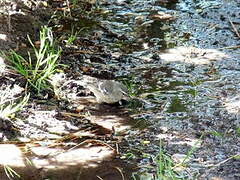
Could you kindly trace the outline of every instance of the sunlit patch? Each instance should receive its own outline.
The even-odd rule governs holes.
[[[8,41],[7,40],[7,35],[5,34],[1,34],[0,32],[0,40]]]
[[[11,144],[1,144],[0,147],[0,159],[1,159],[0,163],[1,165],[5,165],[17,167],[24,167],[25,165],[24,158],[23,158],[21,150],[15,145]]]
[[[160,134],[156,136],[160,139],[167,140],[169,141],[169,144],[184,145],[188,145],[192,147],[200,147],[201,143],[202,142],[198,139],[186,138],[185,139],[180,141],[181,140],[177,140],[181,138],[177,135],[175,135],[164,133],[162,134]]]
[[[90,115],[92,116],[88,117],[92,123],[95,123],[105,128],[111,130],[114,126],[115,131],[118,132],[123,132],[131,128],[130,126],[125,124],[126,123],[126,119],[123,117],[122,117],[115,115],[102,115],[104,116],[96,115],[98,116]]]
[[[95,146],[97,147],[93,147],[74,149],[72,150],[61,154],[55,157],[58,162],[61,162],[67,164],[72,164],[73,162],[78,163],[90,161],[99,161],[103,160],[112,155],[113,155],[113,150],[103,146]]]
[[[170,134],[160,134],[156,136],[157,138],[162,139],[166,139],[170,140],[174,139],[174,136]]]
[[[6,71],[6,65],[3,58],[0,56],[0,75]]]
[[[22,146],[21,148],[15,145],[11,144],[0,144],[0,153],[1,151],[0,158],[1,160],[0,165],[4,166],[8,166],[15,170],[20,174],[27,173],[31,170],[42,168],[46,171],[43,172],[48,173],[52,170],[56,171],[59,170],[63,170],[67,171],[69,167],[70,168],[76,167],[76,171],[82,168],[98,168],[99,164],[104,161],[109,160],[114,156],[115,152],[114,150],[108,147],[101,145],[97,145],[91,146],[88,144],[84,147],[78,147],[70,149],[57,148],[41,147],[30,147],[30,144],[28,148],[29,156],[22,152]],[[30,163],[26,165],[26,159]],[[57,171],[60,173],[61,175],[61,171]],[[2,174],[0,173],[1,178]]]
[[[48,106],[48,109],[52,108],[53,110],[46,111],[36,110],[32,111],[31,115],[26,119],[26,122],[29,122],[27,123],[35,126],[35,128],[32,128],[25,133],[33,132],[29,134],[31,134],[31,138],[41,139],[43,136],[44,133],[48,138],[52,138],[54,139],[59,138],[59,135],[63,134],[67,134],[69,133],[69,129],[73,130],[77,130],[79,128],[71,124],[71,122],[57,119],[56,117],[58,113],[55,109],[55,106],[52,107]],[[41,133],[34,133],[37,131],[41,131]],[[40,127],[42,128],[37,128]]]
[[[95,147],[90,147],[80,148],[69,150],[65,150],[57,148],[39,147],[30,148],[32,152],[37,155],[32,161],[35,167],[40,168],[45,168],[49,169],[56,168],[63,169],[61,168],[66,168],[69,166],[73,166],[80,165],[86,167],[97,167],[97,164],[102,161],[112,157],[114,153],[115,152],[111,149],[107,147],[101,146],[93,146]],[[39,158],[37,157],[42,157],[44,156],[47,158]]]
[[[49,82],[54,86],[58,86],[58,87],[62,85],[62,82],[63,84],[65,80],[66,82],[65,78],[66,80],[66,73],[65,75],[62,71],[61,73],[57,73],[53,74],[49,77]]]
[[[174,154],[171,156],[172,160],[176,163],[181,163],[185,161],[186,160],[190,161],[189,160],[189,159],[186,154],[183,154],[177,153],[175,154]],[[181,169],[178,170],[184,170],[182,169],[184,167],[180,167]]]
[[[211,61],[221,60],[224,58],[230,57],[229,56],[222,52],[214,49],[201,49],[193,47],[176,47],[178,48],[169,49],[166,53],[160,54],[160,58],[165,61],[168,62],[175,62],[177,61],[186,63],[199,64],[207,64],[211,63]]]
[[[65,74],[61,72],[62,73],[57,73],[53,74],[49,77],[49,81],[53,88],[56,98],[61,99],[59,98],[64,97],[64,95],[62,89],[61,89],[63,85],[66,81],[66,76]]]
[[[227,99],[224,105],[226,109],[229,113],[239,113],[240,107],[240,96],[236,96],[236,97],[229,99]]]
[[[149,47],[148,43],[143,43],[143,48],[145,49],[149,49]]]
[[[198,139],[195,139],[187,138],[181,141],[170,142],[172,143],[170,144],[184,145],[188,145],[192,147],[200,147],[201,143],[202,142]]]
[[[215,177],[211,177],[211,180],[224,180],[225,178],[214,176]]]

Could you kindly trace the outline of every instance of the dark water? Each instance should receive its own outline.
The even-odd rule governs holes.
[[[117,79],[122,81],[128,88],[133,99],[125,106],[133,120],[131,124],[132,130],[125,138],[123,145],[123,152],[131,157],[123,162],[134,164],[139,168],[125,168],[125,171],[134,172],[134,176],[127,179],[153,179],[156,169],[153,159],[159,152],[159,135],[164,134],[171,136],[180,135],[192,138],[198,138],[200,134],[229,128],[238,122],[234,120],[235,115],[228,112],[224,105],[224,101],[228,97],[236,95],[238,91],[238,80],[240,75],[239,50],[228,48],[221,52],[221,48],[237,46],[239,42],[230,27],[226,17],[230,14],[232,22],[239,23],[239,6],[238,2],[212,1],[158,1],[136,0],[128,1],[112,1],[98,2],[100,10],[96,21],[89,24],[89,31],[94,26],[101,35],[97,41],[97,45],[102,45],[107,49],[108,55],[99,54],[94,60],[107,66],[103,71],[101,66],[95,66],[99,74],[108,77],[113,75]],[[172,145],[166,137],[166,148],[171,154],[180,153],[186,154],[186,145]],[[218,156],[218,160],[224,159],[225,156]],[[141,142],[150,141],[149,146]],[[197,153],[196,157],[202,157],[201,153]],[[214,144],[210,149],[215,152]],[[229,124],[223,122],[226,117]],[[173,142],[178,143],[177,137]],[[213,160],[210,156],[205,159]],[[192,176],[188,174],[186,177]]]

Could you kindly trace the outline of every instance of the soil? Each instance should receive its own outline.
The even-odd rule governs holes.
[[[24,55],[31,48],[27,35],[37,44],[42,24],[51,26],[55,37],[62,51],[59,63],[66,65],[61,67],[61,73],[56,73],[52,78],[60,90],[57,94],[46,90],[39,94],[26,88],[24,79],[8,67],[9,63],[2,55],[0,59],[0,97],[19,100],[24,96],[26,91],[31,93],[30,98],[22,110],[9,117],[0,116],[1,159],[5,162],[1,165],[12,167],[23,179],[123,179],[154,179],[156,175],[156,158],[161,149],[178,164],[187,156],[184,166],[174,169],[179,179],[210,179],[235,180],[240,179],[240,129],[239,112],[240,46],[240,2],[231,0],[201,1],[149,1],[145,0],[99,1],[78,1],[77,5],[72,5],[70,11],[64,1],[1,1],[0,12],[0,50],[6,52],[12,49]],[[119,104],[98,104],[90,91],[79,84],[82,75],[87,75],[100,79],[114,79],[123,82],[129,89],[132,100]],[[72,31],[77,32],[76,39],[71,43],[66,43]],[[0,179],[8,179],[5,170],[1,168]]]

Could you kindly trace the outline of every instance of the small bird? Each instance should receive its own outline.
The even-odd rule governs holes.
[[[87,76],[86,78],[86,75],[84,79],[83,77],[84,86],[90,90],[95,96],[98,103],[104,103],[113,104],[117,102],[121,102],[119,101],[123,99],[125,100],[129,100],[128,91],[127,87],[121,83],[113,80],[102,80],[95,78]]]

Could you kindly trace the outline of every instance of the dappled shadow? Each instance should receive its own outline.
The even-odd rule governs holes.
[[[121,141],[121,138],[130,127],[125,124],[131,119],[126,111],[123,107],[107,105],[96,104],[95,98],[93,96],[89,97],[83,97],[79,99],[75,99],[71,104],[76,103],[76,106],[83,106],[79,113],[73,107],[70,111],[63,110],[55,104],[54,100],[50,101],[34,99],[21,114],[21,118],[24,118],[24,122],[20,119],[14,121],[14,125],[22,132],[14,137],[24,142],[20,143],[15,141],[13,142],[9,141],[4,144],[0,145],[1,157],[3,166],[12,168],[24,179],[43,179],[47,178],[56,179],[75,179],[80,178],[97,179],[101,178],[108,179],[121,179],[130,177],[133,170],[133,167],[115,159],[119,154],[119,149],[118,145]],[[7,172],[1,169],[0,177],[6,177]],[[8,137],[6,132],[2,131],[3,135],[11,140],[12,137]],[[118,132],[118,136],[114,135]]]
[[[0,145],[1,155],[1,166],[9,167],[13,169],[16,173],[20,175],[21,179],[28,179],[35,180],[50,178],[50,179],[63,180],[67,179],[71,180],[82,179],[86,178],[90,180],[93,180],[101,178],[108,180],[112,180],[114,179],[119,180],[130,175],[121,168],[129,168],[121,162],[113,159],[115,153],[114,150],[108,147],[97,144],[91,145],[87,144],[80,148],[76,147],[75,149],[69,150],[64,150],[61,148],[39,147],[35,147],[31,144],[26,144],[26,146],[18,146],[11,144],[5,144]],[[0,171],[0,175],[1,179],[8,179],[5,172],[2,167]],[[29,151],[23,151],[26,147]]]
[[[238,129],[239,127],[239,83],[240,76],[239,55],[234,53],[215,49],[207,49],[192,47],[179,47],[159,52],[159,61],[149,58],[147,64],[135,67],[132,71],[137,78],[141,79],[141,83],[139,93],[142,98],[150,104],[149,108],[145,106],[142,110],[142,116],[146,116],[151,123],[143,136],[141,131],[136,136],[131,142],[142,143],[138,139],[148,140],[153,143],[145,148],[144,153],[153,151],[157,154],[158,150],[150,146],[158,143],[157,140],[161,140],[164,144],[162,148],[178,163],[180,158],[184,159],[189,152],[191,152],[191,156],[187,158],[189,166],[184,168],[188,172],[192,172],[186,177],[191,177],[195,176],[201,179],[212,178],[216,177],[223,178],[234,178],[238,177],[237,168],[232,171],[227,171],[229,162],[233,163],[235,168],[239,164],[239,160],[234,156],[238,155],[239,137]],[[219,176],[221,169],[225,169],[223,173]],[[176,172],[183,172],[183,169]],[[130,147],[128,152],[131,152],[131,147]],[[141,145],[139,149],[145,146]],[[132,151],[135,151],[133,146]],[[160,67],[166,67],[165,69]]]
[[[2,14],[0,14],[0,26],[1,24],[0,33],[0,50],[4,50],[13,49],[17,50],[24,49],[29,45],[27,37],[29,35],[33,41],[33,42],[38,38],[40,26],[50,18],[50,15],[48,18],[47,12],[43,13],[43,10],[39,8],[35,8],[36,4],[32,4],[28,6],[21,1],[3,1],[0,5],[1,5],[0,9],[1,9]],[[35,11],[33,15],[30,10],[31,8],[35,9]]]
[[[230,16],[238,22],[237,17],[238,9],[225,8],[230,12],[218,13],[226,10],[223,6],[228,2],[223,2],[222,7],[215,4],[193,2],[193,8],[197,8],[197,11],[191,11],[191,7],[179,6],[177,13],[181,12],[181,18],[175,22],[174,33],[170,32],[170,26],[168,22],[176,19],[175,12],[164,11],[156,2],[154,6],[151,1],[119,1],[111,3],[106,2],[107,11],[113,14],[103,15],[100,30],[84,38],[79,36],[70,48],[64,45],[64,54],[61,63],[68,64],[70,68],[63,69],[71,76],[78,77],[83,74],[94,75],[103,79],[112,79],[116,76],[123,76],[132,89],[136,89],[136,95],[145,103],[139,108],[125,110],[123,106],[97,105],[94,98],[73,98],[65,109],[55,104],[49,111],[47,101],[43,100],[47,105],[39,108],[38,101],[27,107],[29,111],[25,113],[25,122],[17,124],[27,131],[22,131],[28,142],[32,139],[39,140],[34,146],[29,145],[29,157],[34,164],[37,175],[46,178],[70,179],[67,175],[73,174],[74,178],[79,177],[83,178],[87,177],[106,179],[110,176],[121,179],[124,173],[118,167],[130,168],[123,165],[115,165],[113,159],[119,150],[129,155],[133,155],[131,161],[149,170],[155,169],[152,160],[159,150],[159,139],[163,141],[163,149],[177,162],[189,155],[187,163],[179,172],[187,173],[186,177],[194,177],[205,179],[213,177],[231,179],[239,176],[239,159],[233,158],[239,151],[239,104],[238,99],[240,79],[239,52],[230,50],[237,41],[229,25],[228,16]],[[131,123],[140,119],[148,122],[148,127],[139,131],[133,131]],[[75,22],[79,29],[78,19],[68,23],[59,21],[69,29],[73,28]],[[15,17],[16,22],[26,25],[29,25],[24,16]],[[3,44],[10,38],[2,32],[0,40]],[[184,41],[189,41],[198,47],[208,47],[208,49],[191,47]],[[187,47],[178,47],[166,50],[162,50],[176,45],[183,44]],[[24,171],[27,178],[34,179],[28,176],[32,170]],[[77,109],[71,107],[79,102]],[[34,31],[30,26],[26,30]],[[131,110],[131,116],[126,112]],[[172,9],[177,8],[174,3]],[[17,156],[20,152],[14,152]],[[89,173],[86,177],[84,172]],[[116,176],[110,175],[115,172]],[[215,47],[220,49],[209,49]]]

